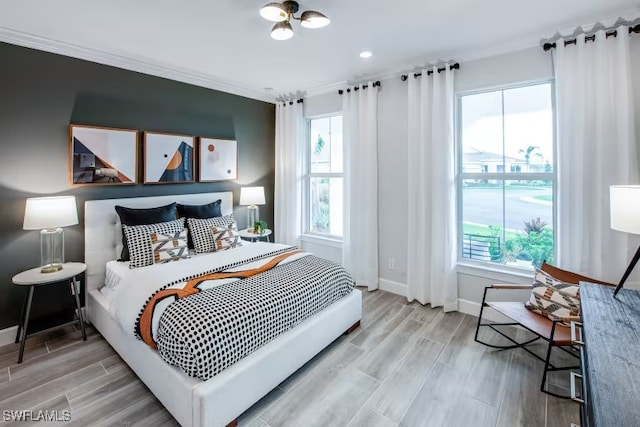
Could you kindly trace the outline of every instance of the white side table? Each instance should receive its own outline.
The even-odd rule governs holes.
[[[252,227],[247,229],[239,230],[238,233],[241,238],[247,240],[254,241],[259,240],[264,238],[268,242],[270,242],[270,235],[272,234],[272,230],[268,229],[264,230],[262,234],[258,234],[254,233]]]
[[[12,279],[13,284],[19,286],[28,286],[29,288],[23,308],[15,342],[20,341],[20,347],[18,363],[22,362],[25,343],[27,336],[27,330],[34,291],[35,287],[40,286],[47,285],[68,280],[70,285],[70,291],[75,300],[78,319],[80,323],[83,341],[87,341],[83,316],[80,304],[78,283],[75,277],[86,270],[86,265],[83,263],[72,262],[63,264],[63,269],[53,273],[41,273],[41,267],[39,267],[24,271],[14,276]],[[55,326],[55,328],[64,326],[77,321],[76,320]]]

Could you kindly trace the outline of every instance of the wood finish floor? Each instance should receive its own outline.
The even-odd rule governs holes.
[[[579,407],[572,402],[551,397],[538,391],[543,364],[521,350],[503,351],[492,350],[473,341],[477,318],[459,313],[447,313],[414,303],[408,304],[404,298],[381,291],[363,294],[363,316],[361,327],[348,336],[341,337],[240,417],[238,425],[254,427],[309,426],[389,427],[402,426],[486,426],[569,427],[570,422],[579,422]],[[17,345],[0,347],[0,415],[5,409],[71,410],[71,421],[67,424],[77,426],[98,425],[172,426],[178,424],[100,335],[90,326],[88,342],[82,342],[79,331],[72,328],[28,339],[24,363],[17,365]],[[558,388],[567,387],[568,372],[552,376],[549,383]],[[489,331],[483,336],[496,342],[504,339]],[[512,328],[507,331],[514,336],[524,333]]]

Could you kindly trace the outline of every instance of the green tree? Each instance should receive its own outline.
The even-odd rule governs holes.
[[[527,166],[529,166],[532,153],[536,150],[540,150],[538,146],[529,146],[525,149],[521,149],[520,148],[519,153],[524,155],[525,162]],[[540,153],[536,153],[536,155],[541,156],[541,154]]]
[[[316,143],[314,147],[314,154],[320,154],[325,145],[325,143],[321,135],[319,133],[318,136]]]

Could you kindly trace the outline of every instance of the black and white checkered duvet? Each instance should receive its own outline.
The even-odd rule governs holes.
[[[171,303],[161,315],[155,338],[159,354],[168,363],[179,367],[191,376],[206,380],[214,376],[309,317],[319,312],[352,291],[354,283],[348,272],[338,264],[310,255],[306,255],[290,262],[279,265],[250,277],[204,290]]]

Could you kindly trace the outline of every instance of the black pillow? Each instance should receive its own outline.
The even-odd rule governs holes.
[[[211,203],[203,205],[187,205],[177,204],[178,217],[181,217],[197,219],[207,219],[215,217],[222,217],[221,206],[222,199],[219,199]],[[188,249],[194,249],[194,244],[192,238],[192,233],[187,220],[188,236]]]
[[[187,205],[177,204],[178,217],[192,218],[199,219],[205,219],[222,216],[221,208],[221,204],[222,200],[219,199],[211,203],[203,205]]]
[[[142,209],[129,208],[121,206],[115,206],[115,209],[120,218],[121,224],[129,226],[140,225],[145,225],[171,221],[176,220],[177,211],[175,202],[168,205],[159,207]],[[123,244],[123,248],[120,259],[117,261],[128,261],[130,260],[128,247],[124,231],[122,240]]]

